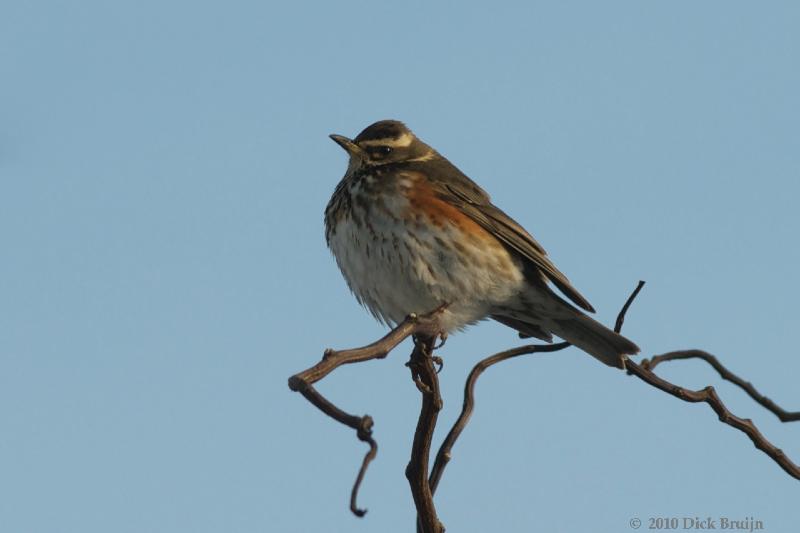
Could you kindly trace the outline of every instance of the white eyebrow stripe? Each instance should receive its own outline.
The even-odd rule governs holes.
[[[399,138],[390,138],[373,140],[361,141],[360,144],[367,146],[380,146],[403,147],[407,147],[413,142],[414,138],[413,134],[404,132]]]
[[[432,149],[427,152],[421,156],[414,158],[408,159],[405,161],[428,161],[434,159],[436,154],[434,150],[433,151]]]

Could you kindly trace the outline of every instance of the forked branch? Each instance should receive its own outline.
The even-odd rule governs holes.
[[[720,421],[745,433],[757,448],[761,450],[777,463],[783,470],[796,479],[800,480],[800,467],[795,463],[780,449],[767,440],[750,419],[743,419],[730,412],[724,404],[712,386],[708,386],[700,390],[692,390],[683,388],[661,378],[652,372],[653,362],[645,359],[638,365],[629,361],[627,365],[628,373],[634,375],[650,385],[659,389],[686,402],[694,403],[705,402],[717,413]],[[690,352],[672,352],[656,357],[661,357],[660,362],[678,359],[684,359],[690,357],[670,357],[674,354],[679,355],[685,355]],[[788,416],[782,422],[794,421],[798,420],[798,413],[788,413],[778,408]],[[717,360],[717,365],[730,375],[736,377],[726,369]]]
[[[406,470],[418,514],[417,529],[424,533],[440,533],[445,530],[437,517],[432,498],[452,454],[452,448],[469,421],[475,406],[475,388],[477,380],[484,371],[497,363],[527,354],[559,351],[571,346],[566,342],[544,345],[532,344],[500,352],[484,359],[474,366],[465,384],[462,411],[440,447],[429,477],[427,472],[431,442],[442,402],[433,352],[435,341],[439,334],[438,319],[441,308],[421,317],[410,316],[380,340],[360,348],[338,351],[326,350],[321,361],[312,367],[291,377],[288,382],[291,389],[299,392],[328,416],[356,430],[357,438],[370,444],[351,492],[350,509],[358,516],[363,516],[366,511],[357,507],[356,502],[359,487],[369,464],[377,453],[377,444],[372,436],[372,419],[369,415],[357,416],[343,411],[320,394],[312,385],[342,365],[382,358],[409,336],[414,336],[415,346],[408,364],[414,381],[422,394],[422,404],[409,463]],[[758,449],[762,450],[792,477],[800,480],[800,467],[789,459],[784,452],[768,441],[750,420],[737,417],[727,409],[712,386],[694,391],[671,383],[656,375],[653,370],[657,365],[670,361],[696,358],[704,360],[716,370],[722,378],[739,386],[754,400],[785,422],[800,420],[800,412],[788,412],[757,391],[753,385],[728,370],[715,356],[699,350],[673,351],[644,360],[638,364],[631,360],[626,361],[627,373],[658,389],[687,402],[709,404],[721,421],[745,433]],[[623,306],[616,320],[615,331],[620,333],[627,312],[644,284],[641,280]]]
[[[746,392],[752,399],[774,414],[783,422],[800,421],[800,411],[790,412],[785,410],[776,404],[772,400],[758,392],[753,385],[730,371],[720,363],[718,359],[713,355],[701,350],[685,350],[683,351],[675,351],[655,356],[641,362],[641,366],[646,366],[651,371],[660,363],[676,360],[684,360],[696,358],[705,361],[718,372],[721,378],[736,385]]]
[[[754,400],[775,414],[784,422],[800,420],[800,412],[788,412],[778,406],[768,398],[760,394],[752,385],[728,370],[713,355],[697,350],[672,352],[654,357],[649,360],[645,359],[638,365],[630,359],[626,361],[627,372],[640,378],[646,383],[688,402],[706,402],[714,409],[721,421],[744,432],[753,442],[757,448],[763,451],[788,473],[795,478],[800,479],[800,468],[787,457],[784,452],[773,445],[761,434],[751,420],[742,419],[730,413],[719,398],[712,386],[698,391],[688,390],[671,383],[655,375],[652,369],[658,364],[673,360],[695,358],[703,359],[716,369],[723,378],[737,385],[747,392]],[[431,489],[434,493],[443,474],[444,469],[452,456],[452,448],[469,421],[475,406],[475,384],[482,373],[491,366],[500,362],[523,355],[561,350],[571,345],[563,341],[562,343],[543,345],[532,344],[500,352],[482,360],[474,366],[465,384],[463,405],[461,413],[443,442],[437,454],[430,478]],[[617,317],[614,330],[620,334],[628,310],[645,283],[640,281],[623,306]]]
[[[327,349],[317,364],[289,378],[288,383],[290,389],[300,393],[309,401],[327,415],[341,423],[356,430],[357,439],[369,444],[370,448],[364,458],[351,491],[350,508],[353,513],[360,517],[366,513],[366,509],[362,509],[357,506],[358,491],[370,462],[374,459],[377,453],[377,443],[372,436],[373,419],[368,415],[359,416],[350,414],[342,410],[328,400],[312,386],[341,365],[383,358],[400,343],[410,336],[435,339],[438,333],[438,317],[443,308],[439,308],[428,314],[421,316],[411,315],[381,339],[364,347],[338,351]]]

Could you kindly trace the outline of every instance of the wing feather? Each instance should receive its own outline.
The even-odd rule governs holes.
[[[456,207],[535,267],[565,295],[574,303],[586,311],[594,312],[594,308],[571,284],[567,277],[559,271],[548,257],[543,247],[521,226],[509,216],[491,203],[489,195],[448,161],[442,157],[438,162],[441,167],[434,174],[433,184],[438,191],[441,199],[448,202]]]

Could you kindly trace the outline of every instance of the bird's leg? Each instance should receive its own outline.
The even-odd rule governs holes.
[[[432,355],[431,358],[433,363],[437,366],[436,371],[437,375],[438,374],[442,371],[444,364],[444,359],[438,356]]]
[[[414,369],[412,363],[405,363],[411,370],[412,375],[412,379],[416,386],[419,391],[424,394],[432,394],[432,390],[422,381],[419,371]]]
[[[408,319],[417,321],[418,330],[412,336],[414,350],[406,366],[410,369],[414,383],[423,394],[433,394],[432,390],[422,379],[419,368],[422,360],[428,359],[438,367],[436,371],[437,375],[443,368],[443,358],[433,355],[434,350],[440,348],[445,344],[448,334],[441,326],[439,318],[441,313],[447,308],[448,304],[442,304],[429,313],[421,316],[428,321],[424,325],[418,321],[422,318],[415,313],[409,314]]]
[[[439,340],[439,344],[432,347],[432,350],[438,350],[444,346],[448,337],[448,333],[445,331],[441,331],[438,335]],[[442,371],[444,364],[443,358],[442,357],[431,354],[432,361],[437,365],[436,373],[438,374]]]
[[[420,340],[434,339],[432,340],[441,339],[441,343],[436,347],[435,343],[430,344],[430,352],[444,345],[448,333],[441,327],[441,315],[447,308],[450,305],[446,303],[440,305],[431,311],[420,315],[416,313],[412,313],[407,316],[406,320],[414,321],[416,325],[415,332],[412,336],[415,340],[415,344]]]
[[[448,338],[448,333],[444,331],[443,331],[438,334],[439,342],[439,344],[433,347],[434,350],[438,350],[444,346]]]
[[[409,360],[405,365],[410,369],[413,381],[420,392],[424,394],[433,394],[431,388],[423,382],[419,366],[420,359],[431,358],[435,361],[437,359],[442,360],[436,356],[435,360],[432,355],[432,351],[434,347],[436,336],[432,337],[425,335],[420,335],[414,334],[412,338],[415,347]]]
[[[443,358],[433,355],[433,352],[443,347],[448,339],[448,332],[441,328],[437,319],[426,331],[418,333],[413,336],[415,346],[419,343],[425,343],[425,354],[430,357],[437,366],[437,374],[440,373],[443,367]],[[439,306],[431,312],[428,316],[438,316],[450,305],[446,303]],[[436,342],[438,338],[438,345]]]

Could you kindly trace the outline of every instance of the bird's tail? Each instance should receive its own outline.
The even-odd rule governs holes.
[[[607,365],[619,368],[625,368],[624,364],[625,356],[635,354],[640,351],[638,346],[633,342],[579,311],[575,310],[574,316],[567,318],[552,318],[546,321],[547,329],[556,335],[585,351]]]
[[[521,337],[535,337],[551,342],[553,334],[583,350],[607,365],[624,369],[626,356],[638,353],[639,349],[636,344],[590,317],[574,307],[547,288],[534,286],[522,299],[524,306],[506,307],[491,315],[492,318],[520,332]]]

